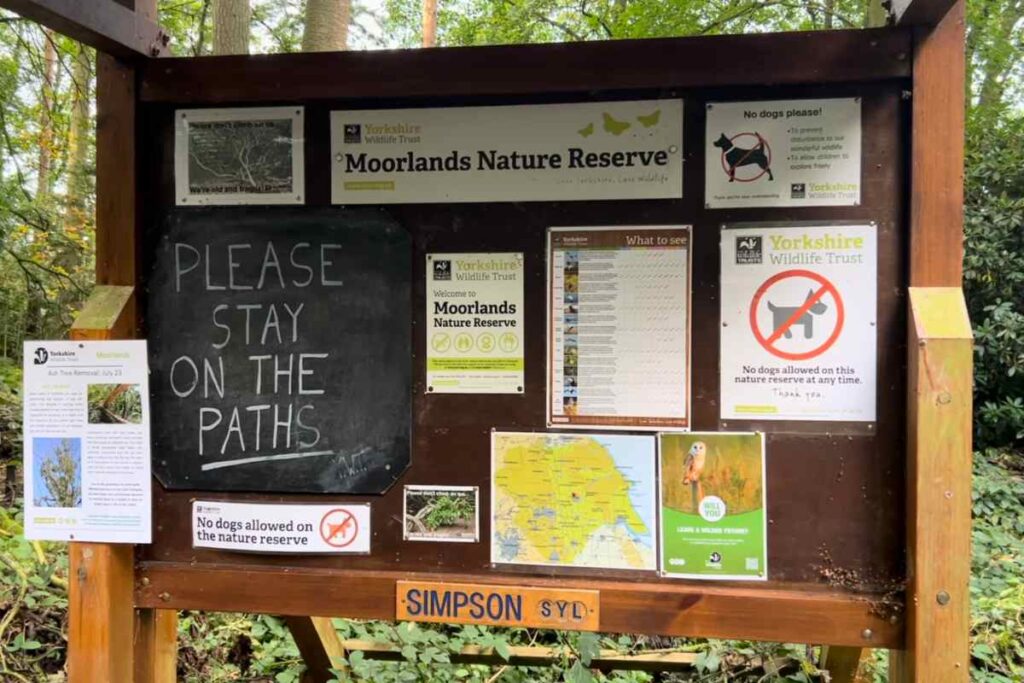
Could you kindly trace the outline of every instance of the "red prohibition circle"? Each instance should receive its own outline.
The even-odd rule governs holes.
[[[755,293],[750,304],[749,321],[752,332],[760,345],[773,355],[788,360],[806,360],[822,354],[834,344],[842,331],[845,320],[845,314],[843,302],[834,284],[819,274],[807,270],[795,269],[777,273],[764,282]],[[763,296],[769,287],[778,282],[793,277],[802,277],[818,282],[822,286],[815,294],[815,301],[826,293],[832,295],[836,305],[837,318],[834,331],[821,345],[811,350],[800,353],[791,353],[777,348],[773,345],[775,340],[762,334],[757,323],[757,310]],[[780,335],[793,324],[772,332],[771,336]]]
[[[746,136],[755,138],[759,143],[763,142],[766,151],[767,163],[766,167],[760,171],[757,175],[749,178],[741,178],[734,175],[732,177],[737,182],[753,182],[766,174],[771,165],[771,149],[768,141],[763,138],[756,133],[752,132],[741,132],[728,139],[735,145],[735,140]],[[727,150],[723,149],[721,153],[721,164],[724,172],[729,176],[729,170],[725,155]]]
[[[320,523],[320,534],[325,543],[336,548],[342,548],[351,544],[356,538],[358,534],[358,522],[355,516],[350,512],[342,508],[335,508],[324,514]],[[338,531],[344,530],[350,522],[353,528],[351,535],[344,534],[349,539],[339,543],[333,540]],[[328,525],[328,518],[335,513],[341,513],[347,516],[339,525]]]

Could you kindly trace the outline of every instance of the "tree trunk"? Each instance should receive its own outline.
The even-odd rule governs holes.
[[[1004,8],[1000,16],[998,33],[990,38],[995,44],[1005,49],[990,49],[985,57],[978,103],[979,108],[998,108],[1002,103],[1006,87],[1006,80],[1015,64],[1015,59],[1020,52],[1013,46],[1013,31],[1024,14],[1024,3],[1018,2]]]
[[[437,3],[437,0],[423,0],[423,12],[422,43],[423,47],[436,47],[436,42]]]
[[[248,54],[251,17],[251,11],[249,0],[214,0],[213,54],[218,55],[241,54]]]
[[[53,115],[57,57],[52,30],[44,29],[44,69],[40,103],[41,107],[39,125],[39,151],[37,173],[37,197],[41,198],[47,196],[50,190],[53,140]]]
[[[82,213],[85,208],[86,198],[89,194],[87,165],[89,145],[88,136],[90,121],[92,66],[89,51],[84,45],[80,45],[74,63],[72,77],[73,107],[68,139],[67,196],[67,208],[66,219],[69,223],[78,224],[84,223]]]
[[[864,18],[864,27],[868,28],[885,26],[887,24],[889,15],[883,0],[866,0]]]
[[[350,18],[351,0],[307,0],[306,19],[302,45],[303,51],[310,52],[347,50],[348,26]]]

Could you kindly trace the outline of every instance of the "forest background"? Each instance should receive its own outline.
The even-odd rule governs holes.
[[[0,681],[61,681],[66,643],[67,559],[63,544],[25,542],[21,532],[21,340],[63,338],[94,283],[94,52],[15,15],[0,12],[0,504]],[[999,683],[1024,681],[1024,195],[1024,59],[1024,0],[968,0],[968,41],[965,288],[976,337],[974,509],[972,573],[972,680]],[[825,30],[881,25],[887,16],[879,0],[159,0],[159,23],[171,33],[174,53],[186,55],[552,42],[797,30]],[[821,681],[820,649],[795,645],[594,635],[462,627],[425,627],[335,620],[340,635],[393,643],[405,661],[379,664],[353,655],[348,663],[354,678],[379,681],[457,681],[587,680],[606,677],[583,666],[598,646],[632,651],[667,648],[700,653],[692,671],[665,677],[637,672],[610,675],[614,680]],[[179,679],[189,681],[299,681],[303,667],[292,639],[279,619],[266,615],[182,613],[179,623]],[[560,661],[545,669],[452,665],[448,655],[467,643],[494,647],[503,654],[511,644],[548,643],[568,647]],[[879,653],[863,670],[864,681],[887,681],[885,659]]]

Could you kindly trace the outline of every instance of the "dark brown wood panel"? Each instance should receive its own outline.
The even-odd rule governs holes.
[[[382,208],[413,234],[414,355],[412,464],[400,483],[481,486],[481,544],[418,543],[402,541],[402,491],[399,485],[381,497],[168,493],[155,484],[153,545],[138,549],[148,586],[138,594],[143,605],[154,604],[167,593],[167,606],[380,617],[392,614],[395,577],[425,571],[444,579],[550,582],[557,574],[566,586],[608,583],[602,629],[861,644],[860,631],[886,629],[885,643],[898,643],[902,630],[900,595],[905,578],[906,69],[879,71],[884,82],[827,86],[746,86],[776,78],[770,60],[766,66],[745,59],[743,77],[736,75],[731,57],[722,75],[744,87],[684,88],[699,78],[692,63],[682,70],[660,72],[657,88],[642,69],[620,70],[610,77],[595,66],[590,80],[570,66],[569,74],[585,83],[611,83],[612,90],[572,95],[577,89],[569,75],[547,69],[483,92],[519,92],[529,86],[543,94],[525,96],[484,96],[471,88],[485,67],[465,61],[414,86],[368,84],[365,73],[344,81],[347,99],[322,99],[339,84],[324,84],[322,62],[273,57],[260,65],[245,60],[206,60],[188,65],[191,83],[174,67],[159,73],[150,69],[143,86],[152,102],[143,106],[141,191],[147,245],[159,238],[160,216],[173,205],[173,113],[175,104],[184,107],[223,101],[272,103],[306,92],[306,193],[308,206],[330,205],[329,119],[331,109],[606,100],[680,96],[684,99],[684,197],[678,200],[402,205]],[[769,585],[716,584],[660,579],[652,573],[495,568],[489,560],[490,430],[544,430],[545,391],[545,230],[551,226],[693,224],[693,373],[694,430],[763,428],[768,434]],[[878,422],[858,425],[840,423],[723,423],[718,420],[719,230],[722,222],[874,220],[878,225]],[[707,210],[703,204],[704,105],[707,101],[861,96],[863,114],[862,204],[854,207]],[[424,388],[424,255],[432,251],[524,251],[525,259],[526,390],[522,396],[425,395]],[[370,501],[373,506],[372,552],[367,557],[251,555],[191,548],[190,501],[200,498],[276,502]],[[770,630],[767,619],[751,616],[791,614],[786,629]],[[889,45],[904,40],[898,31],[868,32]],[[866,605],[885,617],[867,625],[862,617]],[[710,615],[722,608],[731,617],[717,625]],[[592,45],[558,46],[559,50],[590,52]],[[385,69],[394,55],[366,62]],[[401,97],[441,91],[443,98]],[[814,595],[810,602],[787,602],[792,596]],[[256,74],[277,74],[258,87]],[[658,595],[680,595],[679,602],[659,601]],[[274,91],[273,82],[300,85]]]
[[[260,56],[231,56],[196,59],[166,59],[146,63],[139,96],[145,101],[199,104],[367,98],[574,93],[641,88],[735,86],[769,84],[838,83],[903,78],[910,76],[910,31],[904,28],[588,42],[584,43],[454,48],[428,50],[361,51]]]
[[[616,582],[605,580],[530,579],[530,585],[600,590],[601,631],[803,642],[880,647],[901,647],[903,640],[903,622],[888,617],[885,595],[850,596],[831,590],[792,590],[773,584],[765,586],[737,586]],[[262,611],[283,614],[309,614],[367,619],[394,619],[396,580],[507,584],[510,579],[483,575],[350,571],[343,572],[290,568],[251,568],[216,565],[193,567],[184,564],[153,562],[138,567],[136,601],[142,607],[228,611],[252,611],[255,604]]]

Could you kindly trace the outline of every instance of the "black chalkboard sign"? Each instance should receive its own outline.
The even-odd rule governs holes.
[[[229,209],[185,209],[172,211],[152,247],[146,309],[151,375],[154,473],[166,488],[220,491],[382,493],[409,465],[411,409],[411,244],[408,232],[385,214],[372,210],[234,207]]]

